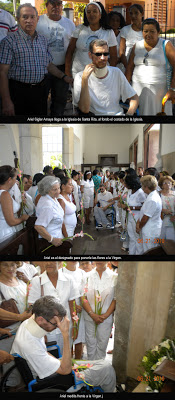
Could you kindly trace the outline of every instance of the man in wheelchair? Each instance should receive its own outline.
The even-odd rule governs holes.
[[[106,190],[105,186],[104,184],[100,184],[99,191],[100,189],[100,193],[96,193],[95,199],[94,202],[95,205],[94,210],[94,216],[97,223],[96,228],[98,229],[102,229],[104,225],[108,229],[110,229],[115,226],[113,225],[113,227],[107,218],[107,215],[114,212],[111,208],[112,204],[116,203],[113,199],[112,193]],[[98,205],[99,202],[99,207]]]
[[[52,296],[43,296],[34,303],[33,308],[33,315],[21,324],[17,332],[11,351],[12,354],[16,353],[26,360],[34,378],[39,377],[40,380],[58,374],[58,384],[60,383],[61,375],[69,378],[72,371],[72,367],[71,352],[69,340],[69,321],[67,317],[65,308]],[[105,360],[100,360],[96,361],[87,361],[91,364],[91,368],[86,369],[84,372],[84,380],[94,386],[99,386],[106,392],[114,392],[116,385],[116,377],[115,372],[111,364]],[[59,328],[63,336],[63,354],[61,359],[56,358],[47,351],[45,340],[45,335],[57,328]],[[71,381],[67,386],[71,387],[72,383]],[[78,363],[82,364],[82,360]]]

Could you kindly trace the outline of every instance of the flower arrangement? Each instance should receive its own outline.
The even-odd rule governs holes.
[[[165,378],[160,376],[160,377],[155,376],[154,373],[155,370],[165,359],[175,361],[175,339],[172,340],[164,338],[161,343],[157,345],[152,349],[148,350],[142,360],[139,366],[140,368],[141,376],[142,380],[139,376],[137,380],[141,380],[144,382],[149,385],[148,387],[148,391],[153,391],[151,390],[158,392],[161,390]]]
[[[94,296],[95,300],[95,314],[101,315],[102,313],[102,309],[107,296],[109,295],[106,296],[103,302],[102,301],[102,296],[100,294],[99,290],[95,290]],[[98,324],[95,323],[95,335],[96,337],[96,333]]]
[[[75,373],[77,378],[78,378],[82,381],[89,386],[93,386],[92,387],[94,386],[85,381],[85,373],[84,375],[83,371],[92,367],[94,365],[92,364],[88,364],[90,363],[78,365],[76,362],[76,361],[72,360],[72,369]]]

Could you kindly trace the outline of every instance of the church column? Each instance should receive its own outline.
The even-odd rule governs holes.
[[[151,348],[160,343],[167,334],[171,340],[174,336],[173,324],[171,324],[170,317],[174,311],[174,299],[173,284],[175,277],[175,262],[148,262],[123,262],[119,264],[119,274],[117,288],[115,321],[116,327],[115,331],[114,346],[113,363],[119,382],[124,382],[127,376],[137,379],[138,374],[139,376],[138,366],[146,351]]]
[[[38,172],[42,171],[43,167],[42,156],[42,125],[38,124],[28,124],[22,125],[22,123],[19,127],[20,149],[20,158],[19,156],[20,167],[24,173],[33,175]]]
[[[73,128],[63,128],[63,154],[62,152],[63,167],[65,164],[66,168],[72,168],[70,167],[74,165],[74,133]]]

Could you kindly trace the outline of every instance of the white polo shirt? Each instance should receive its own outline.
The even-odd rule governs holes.
[[[69,301],[70,301],[80,297],[80,294],[78,289],[72,277],[70,276],[65,276],[65,275],[62,271],[62,269],[58,269],[58,277],[56,289],[53,285],[48,276],[46,271],[44,271],[44,273],[39,276],[34,277],[31,282],[32,287],[31,288],[29,292],[29,296],[28,301],[29,304],[34,304],[35,301],[41,297],[41,292],[40,279],[41,277],[41,285],[43,285],[44,296],[49,295],[54,296],[66,309],[68,318],[70,319],[72,317],[70,316]]]
[[[157,192],[157,190],[153,190],[147,197],[140,211],[140,216],[139,218],[141,222],[141,220],[144,214],[145,215],[149,217],[149,218],[147,222],[143,227],[142,229],[142,233],[148,237],[154,237],[152,236],[158,237],[159,235],[162,224],[161,216],[162,204],[161,198]]]
[[[105,194],[99,193],[98,193],[97,197],[97,201],[99,202],[101,207],[107,207],[105,206],[109,205],[108,200],[111,200],[112,202],[113,197],[111,192],[106,191],[106,193]]]
[[[54,357],[50,356],[47,350],[45,342],[44,337],[48,332],[42,329],[35,321],[33,316],[26,320],[20,325],[18,330],[14,341],[11,350],[11,354],[17,353],[26,360],[31,370],[34,377],[39,376],[40,379],[42,379],[53,374],[57,371],[60,366],[60,361]]]

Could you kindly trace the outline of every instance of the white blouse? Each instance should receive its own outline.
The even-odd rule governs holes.
[[[64,211],[63,209],[57,200],[52,198],[47,194],[46,196],[42,196],[39,200],[36,209],[36,213],[37,219],[35,223],[35,225],[40,225],[44,227],[51,236],[58,238],[63,238],[62,227],[64,216]],[[39,237],[41,238],[40,234]]]

